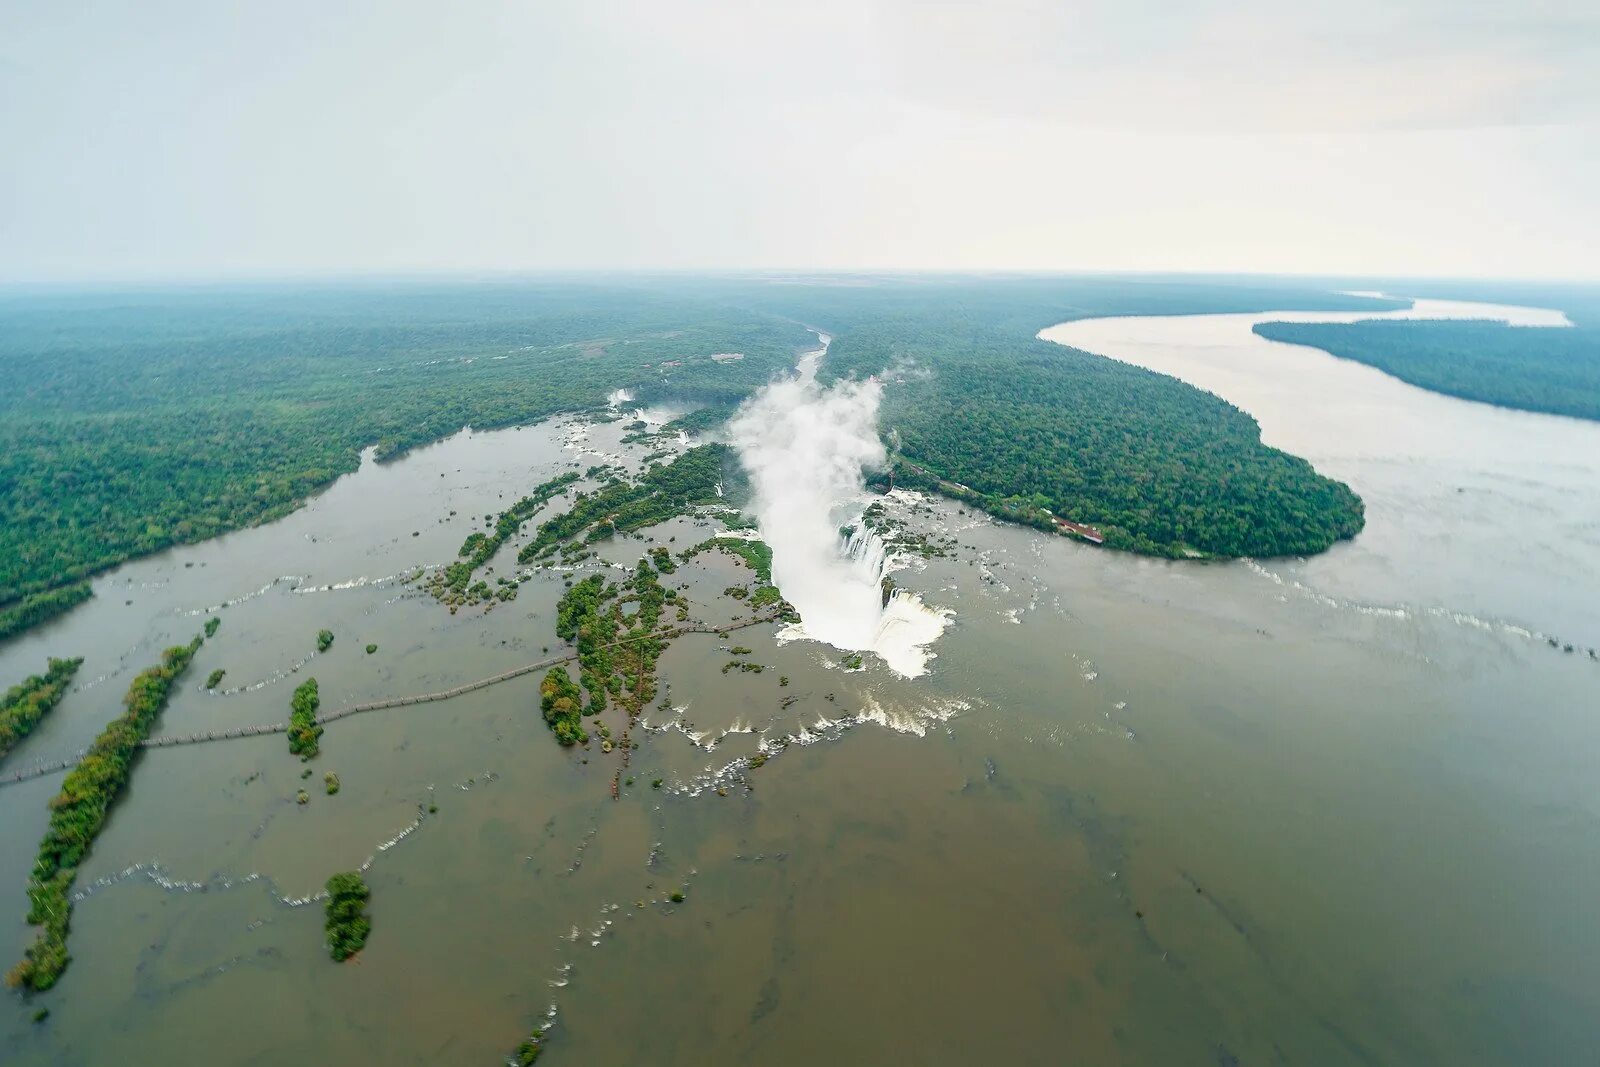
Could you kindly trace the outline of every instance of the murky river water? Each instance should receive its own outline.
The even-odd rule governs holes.
[[[616,757],[560,751],[538,715],[536,674],[454,700],[357,716],[329,726],[306,807],[293,802],[302,769],[280,735],[147,752],[80,876],[68,971],[39,1026],[20,1002],[0,1014],[7,1063],[496,1063],[554,1007],[550,1062],[629,1063],[1470,1063],[1591,1062],[1600,1048],[1600,938],[1589,899],[1600,880],[1600,664],[1549,648],[1542,633],[1600,646],[1596,426],[1449,401],[1301,348],[1251,358],[1248,317],[1075,323],[1069,342],[1187,377],[1257,414],[1267,438],[1353,484],[1369,502],[1367,532],[1314,561],[1193,565],[1117,556],[902,495],[892,507],[906,522],[955,534],[960,552],[902,569],[896,580],[956,614],[925,677],[901,680],[874,661],[850,673],[837,652],[809,641],[778,645],[769,627],[679,638],[661,660],[673,710],[653,709],[619,801],[608,794]],[[621,423],[592,427],[582,443],[565,423],[454,438],[387,467],[367,465],[285,521],[122,567],[96,583],[96,600],[0,653],[0,679],[38,671],[47,655],[85,654],[80,685],[8,766],[69,756],[114,716],[130,676],[229,604],[159,727],[168,734],[284,719],[292,686],[314,673],[326,708],[392,694],[438,690],[542,658],[563,576],[543,574],[489,614],[448,612],[394,577],[453,556],[472,524],[569,465],[623,452]],[[11,952],[25,942],[23,885],[59,774],[0,789],[0,917]],[[320,907],[287,904],[370,857],[374,935],[354,964],[326,961]],[[673,575],[705,619],[747,611],[718,594],[742,576],[728,558],[707,555]],[[778,734],[799,740],[728,792],[719,770]],[[675,520],[650,538],[678,549],[709,535],[703,522]],[[1356,396],[1304,383],[1348,366],[1364,380]],[[721,673],[732,643],[749,646],[763,674]],[[624,539],[605,555],[630,564],[648,544]],[[200,688],[212,668],[227,668],[223,695]],[[328,654],[310,657],[321,627],[339,635]],[[343,779],[338,797],[322,795],[321,770]]]

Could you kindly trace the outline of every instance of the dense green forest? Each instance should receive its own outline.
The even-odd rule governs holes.
[[[26,737],[61,699],[82,661],[82,657],[66,659],[50,658],[45,674],[31,676],[6,691],[0,699],[0,763],[17,744]]]
[[[1362,503],[1346,486],[1321,477],[1304,461],[1262,445],[1255,420],[1227,403],[1167,376],[1036,339],[1039,330],[1059,322],[1095,316],[1206,314],[1292,308],[1311,310],[1384,309],[1404,306],[1404,301],[1375,301],[1254,278],[1206,283],[1195,279],[1016,276],[924,278],[764,286],[740,280],[684,281],[696,291],[803,321],[835,336],[822,378],[882,373],[886,386],[879,424],[902,458],[925,472],[923,484],[959,483],[971,490],[963,496],[1001,516],[1051,527],[1040,509],[1101,528],[1108,546],[1161,555],[1269,556],[1320,551],[1362,528]]]
[[[556,630],[559,637],[577,646],[581,685],[590,697],[585,714],[595,714],[607,707],[608,697],[617,700],[632,717],[655,695],[655,663],[667,644],[655,631],[665,605],[679,603],[677,593],[662,586],[648,558],[642,558],[628,581],[621,584],[607,582],[604,575],[592,575],[569,588],[558,603]],[[563,745],[572,743],[563,737],[556,721],[550,721]]]
[[[91,588],[86,580],[23,596],[0,607],[0,640],[36,626],[66,611],[92,596]]]
[[[319,739],[326,729],[317,722],[316,714],[320,704],[318,685],[316,678],[310,678],[294,690],[291,699],[291,714],[287,729],[289,751],[306,761],[320,754]]]
[[[334,874],[326,883],[325,922],[326,941],[333,959],[342,962],[362,950],[371,931],[370,917],[366,910],[366,903],[370,895],[370,890],[359,870]],[[337,792],[336,787],[328,789],[330,793]]]
[[[1257,311],[1275,308],[1383,309],[1389,304],[1254,280],[830,275],[822,276],[611,278],[446,284],[392,283],[0,294],[0,565],[0,637],[43,620],[88,592],[73,583],[125,559],[282,515],[357,463],[364,446],[384,460],[470,425],[494,428],[601,405],[612,390],[628,387],[640,401],[680,400],[724,411],[782,370],[813,341],[801,323],[836,334],[840,370],[874,372],[903,357],[932,373],[891,387],[885,425],[900,432],[907,457],[996,497],[1047,498],[1066,515],[1123,529],[1115,543],[1151,551],[1306,551],[1351,528],[1350,501],[1256,441],[1245,417],[1177,382],[1034,341],[1033,334],[1053,322],[1096,315]],[[977,454],[1021,435],[1045,450],[994,458]],[[1253,532],[1259,518],[1282,506],[1276,528]],[[924,397],[942,414],[939,426],[918,412]],[[712,361],[722,352],[743,352],[742,361]]]
[[[719,500],[716,489],[734,461],[727,445],[711,444],[692,447],[665,465],[655,462],[635,484],[613,479],[593,493],[578,493],[570,509],[540,524],[534,539],[520,549],[517,562],[526,563],[551,555],[561,543],[586,533],[585,540],[591,542],[655,525],[696,505],[713,503]]]
[[[1376,320],[1344,324],[1268,322],[1257,325],[1254,332],[1268,339],[1320,348],[1338,357],[1367,364],[1411,384],[1440,393],[1511,408],[1600,420],[1600,327],[1515,327],[1488,321]]]
[[[829,363],[833,374],[865,373],[896,364],[908,365],[887,387],[879,421],[897,434],[901,453],[918,466],[972,490],[977,503],[1025,519],[1030,507],[1100,528],[1108,546],[1150,553],[1270,556],[1316,552],[1362,529],[1362,503],[1345,485],[1319,476],[1306,461],[1262,445],[1255,419],[1218,398],[1163,375],[1044,341],[951,324],[925,332],[900,324],[856,330],[838,339]]]
[[[124,559],[282,515],[339,475],[356,469],[361,448],[372,445],[383,460],[471,425],[481,428],[525,423],[561,411],[599,406],[620,385],[645,398],[725,404],[737,401],[787,365],[812,337],[791,321],[631,288],[547,283],[541,285],[176,291],[0,297],[0,367],[8,386],[0,395],[0,614],[26,596],[75,581]],[[741,362],[715,363],[710,354],[744,352]]]

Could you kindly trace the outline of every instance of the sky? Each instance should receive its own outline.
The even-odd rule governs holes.
[[[849,0],[618,0],[255,2],[220,0],[0,0],[0,280],[215,278],[357,272],[804,268],[1222,271],[1600,279],[1600,4],[1592,0],[1186,0]]]

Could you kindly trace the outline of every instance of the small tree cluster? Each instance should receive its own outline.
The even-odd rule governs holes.
[[[586,742],[588,738],[582,724],[581,690],[564,667],[558,665],[550,670],[540,684],[541,708],[545,720],[553,731],[559,743],[565,746]]]
[[[316,714],[320,704],[317,680],[311,677],[294,691],[291,702],[291,716],[287,732],[290,752],[308,760],[319,753],[319,739],[325,729],[316,722]]]
[[[371,891],[358,871],[334,874],[326,883],[328,898],[325,905],[327,943],[334,961],[343,961],[362,949],[372,926],[364,907]]]

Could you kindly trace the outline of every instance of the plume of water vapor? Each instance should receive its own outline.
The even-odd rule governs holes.
[[[825,388],[816,382],[816,368],[827,349],[829,337],[819,334],[822,347],[803,356],[794,375],[771,383],[745,403],[729,425],[730,437],[749,476],[760,534],[773,550],[773,579],[803,620],[787,636],[812,638],[844,650],[876,653],[897,673],[911,678],[924,672],[932,653],[927,649],[946,627],[950,613],[930,609],[915,595],[899,590],[885,604],[881,587],[886,553],[881,538],[860,529],[847,540],[840,529],[859,520],[864,500],[863,470],[882,466],[887,456],[875,428],[882,387],[877,379],[837,382]]]

